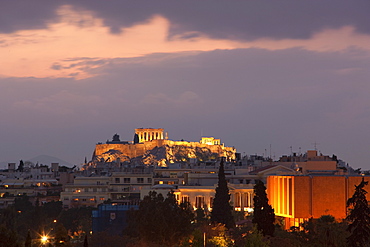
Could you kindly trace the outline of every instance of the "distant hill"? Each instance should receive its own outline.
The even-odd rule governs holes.
[[[73,167],[75,165],[68,162],[58,158],[46,155],[40,155],[30,159],[25,159],[22,161],[30,161],[36,164],[36,163],[50,166],[52,162],[53,163],[59,163],[60,167],[61,166]],[[0,168],[7,168],[9,162],[0,162]],[[10,161],[16,163],[16,166],[18,166],[19,162],[19,160],[17,161]]]

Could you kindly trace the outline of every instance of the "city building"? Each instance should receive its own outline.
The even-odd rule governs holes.
[[[64,208],[82,207],[87,206],[96,207],[106,201],[113,203],[124,204],[138,204],[140,199],[140,191],[145,187],[151,186],[153,181],[153,176],[152,172],[149,173],[137,172],[137,169],[133,169],[129,172],[114,172],[106,176],[76,177],[73,184],[65,185],[64,190],[61,194],[61,198]]]
[[[63,184],[72,183],[74,177],[71,170],[67,171],[57,163],[52,163],[50,167],[46,165],[40,165],[26,162],[23,167],[19,166],[16,170],[16,163],[8,163],[8,169],[0,171],[0,208],[9,206],[13,204],[16,197],[27,195],[34,205],[38,200],[38,203],[44,203],[52,201],[58,201],[60,198],[60,194],[63,189]]]
[[[111,235],[123,235],[123,230],[127,225],[127,212],[130,210],[137,210],[139,205],[128,205],[106,204],[100,204],[97,209],[92,211],[92,229],[93,233],[101,232],[105,232]]]
[[[271,205],[274,209],[275,215],[284,219],[285,228],[288,229],[293,226],[298,227],[305,221],[311,218],[315,219],[319,218],[323,215],[331,215],[338,220],[342,220],[346,217],[348,209],[346,205],[347,200],[352,196],[355,190],[355,185],[359,184],[363,178],[369,182],[370,177],[364,177],[357,175],[346,176],[342,175],[287,175],[285,176],[271,176],[267,177],[267,194]],[[370,185],[366,185],[365,190],[369,191]],[[368,200],[370,199],[367,195]]]

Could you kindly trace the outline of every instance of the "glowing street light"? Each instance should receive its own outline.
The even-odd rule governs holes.
[[[47,243],[48,239],[48,236],[47,235],[43,235],[42,237],[41,235],[41,240],[42,244],[43,244]]]

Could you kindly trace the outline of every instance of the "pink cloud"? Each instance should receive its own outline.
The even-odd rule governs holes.
[[[337,29],[325,29],[318,32],[308,39],[259,39],[252,41],[241,41],[211,38],[203,33],[192,31],[169,36],[170,24],[169,20],[161,16],[157,15],[141,23],[121,29],[121,32],[112,33],[109,27],[105,26],[102,19],[98,18],[91,11],[76,11],[70,6],[63,6],[56,11],[59,16],[58,21],[49,23],[46,29],[32,30],[21,30],[8,34],[0,34],[0,64],[0,76],[5,77],[71,78],[82,79],[95,76],[96,69],[106,64],[111,60],[117,58],[127,58],[142,57],[150,54],[157,53],[200,52],[220,49],[259,48],[269,50],[278,50],[299,47],[312,51],[324,52],[340,51],[354,47],[361,49],[370,50],[370,35],[360,34],[351,26],[347,26]]]

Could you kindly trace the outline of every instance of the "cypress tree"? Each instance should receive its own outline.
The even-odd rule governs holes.
[[[275,216],[274,211],[271,206],[272,205],[269,205],[267,196],[266,192],[266,188],[263,182],[259,180],[255,184],[254,189],[254,199],[253,197],[254,205],[254,216],[252,222],[256,225],[258,230],[262,231],[262,233],[264,236],[268,235],[273,236],[275,228],[274,226]]]
[[[27,236],[25,242],[25,247],[31,247],[32,245],[32,239],[30,235],[30,231],[28,231]]]
[[[229,229],[234,227],[235,225],[234,219],[232,213],[232,207],[230,204],[230,195],[225,176],[224,167],[224,161],[222,158],[220,165],[218,175],[218,185],[216,189],[215,197],[213,201],[211,216],[211,223],[220,223],[225,225]]]
[[[135,145],[136,144],[139,143],[139,138],[138,134],[135,133],[133,141]]]
[[[348,199],[347,203],[347,207],[351,207],[350,211],[346,219],[348,220],[349,224],[347,229],[350,233],[350,235],[347,239],[348,246],[352,247],[363,246],[368,246],[368,242],[370,238],[370,210],[366,196],[367,192],[363,187],[368,184],[368,181],[365,182],[363,177],[361,183],[355,187],[355,191],[352,197]]]
[[[23,172],[24,168],[24,164],[23,160],[20,160],[19,167],[18,165],[17,171]]]
[[[84,240],[83,247],[88,247],[88,242],[87,235],[86,233]]]

